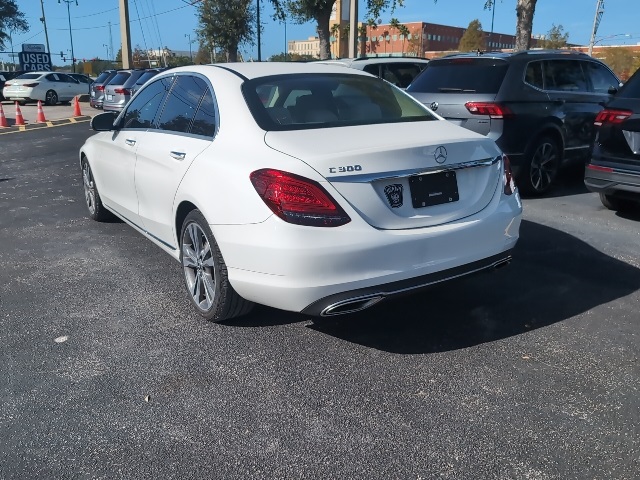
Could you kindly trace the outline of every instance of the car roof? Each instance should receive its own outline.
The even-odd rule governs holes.
[[[312,63],[337,64],[341,64],[347,66],[353,66],[359,64],[375,64],[382,63],[386,64],[391,63],[405,63],[408,61],[427,64],[430,60],[422,57],[404,56],[380,56],[378,57],[369,57],[347,58],[332,59],[316,61]]]
[[[175,67],[166,73],[178,73],[183,71],[201,73],[205,75],[213,69],[223,69],[234,73],[246,79],[251,79],[275,75],[290,74],[319,73],[333,73],[357,75],[369,75],[353,69],[345,70],[343,66],[322,64],[314,62],[305,63],[297,62],[240,62],[236,63],[231,63]]]
[[[536,57],[548,57],[559,58],[563,57],[588,58],[593,58],[582,52],[565,49],[554,50],[540,49],[530,50],[514,52],[491,51],[485,52],[472,52],[454,53],[446,55],[442,57],[432,59],[432,61],[444,60],[454,58],[484,58],[503,59],[505,60],[525,58],[532,59]]]

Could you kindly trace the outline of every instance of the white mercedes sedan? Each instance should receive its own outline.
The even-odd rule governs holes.
[[[100,222],[113,213],[180,262],[188,294],[199,314],[217,322],[247,313],[255,303],[314,316],[328,316],[360,311],[396,294],[411,292],[437,283],[508,264],[519,235],[522,206],[508,160],[492,140],[443,120],[399,89],[375,76],[338,66],[267,62],[180,67],[157,75],[136,94],[121,113],[105,112],[93,118],[91,127],[99,132],[86,141],[79,154],[89,216]]]
[[[28,72],[14,78],[6,82],[2,93],[5,98],[13,101],[17,101],[23,104],[30,101],[41,101],[48,105],[55,105],[59,102],[70,102],[75,96],[87,93],[88,88],[86,83],[81,83],[76,79],[69,75],[63,73],[46,71],[48,72]]]

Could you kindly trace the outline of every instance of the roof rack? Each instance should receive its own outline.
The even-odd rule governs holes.
[[[377,59],[413,59],[430,60],[426,57],[412,56],[406,55],[400,56],[388,54],[389,55],[379,55],[367,57],[359,57],[351,59],[353,61],[359,61]],[[342,58],[345,59],[347,58]]]

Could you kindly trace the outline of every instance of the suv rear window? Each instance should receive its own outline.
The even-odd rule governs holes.
[[[109,82],[109,84],[114,85],[123,85],[125,82],[130,76],[130,72],[120,72],[112,78]]]
[[[497,93],[507,72],[508,65],[504,60],[485,58],[452,58],[454,59],[437,60],[431,61],[419,76],[412,83],[407,90],[408,92],[427,93],[486,93],[493,94]]]
[[[103,72],[98,76],[94,82],[100,84],[98,83],[102,83],[112,72],[108,71],[104,71],[106,72]]]

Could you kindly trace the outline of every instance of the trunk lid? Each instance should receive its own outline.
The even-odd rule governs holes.
[[[324,129],[266,132],[265,142],[269,147],[302,160],[321,174],[370,225],[383,229],[401,229],[433,226],[457,220],[474,214],[486,207],[493,197],[501,180],[501,153],[493,141],[443,121],[401,123],[380,125],[380,134],[372,134],[372,125]]]

